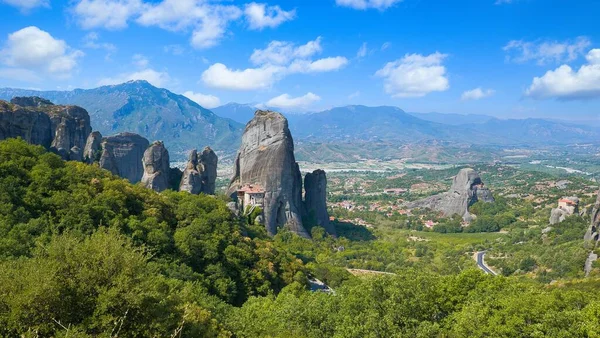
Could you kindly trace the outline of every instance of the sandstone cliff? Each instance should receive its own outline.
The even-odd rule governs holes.
[[[551,215],[549,221],[551,225],[557,224],[565,220],[566,217],[570,216],[579,212],[579,198],[574,196],[569,197],[564,197],[559,200],[559,204],[557,208],[553,208],[551,211]]]
[[[84,148],[83,153],[83,158],[86,163],[90,164],[99,161],[102,151],[102,136],[100,132],[94,131],[89,135]]]
[[[593,241],[595,246],[600,239],[599,233],[600,231],[600,190],[597,197],[597,198],[592,210],[590,227],[589,226],[584,238],[587,241]]]
[[[242,138],[242,142],[234,164],[234,175],[231,181],[228,192],[235,197],[238,190],[245,186],[251,185],[256,189],[262,189],[264,193],[263,211],[266,230],[269,235],[275,235],[280,227],[284,227],[301,236],[310,237],[302,223],[302,177],[294,156],[294,148],[293,141],[286,118],[279,113],[259,110],[255,114],[254,118],[247,124]]]
[[[471,205],[480,200],[484,202],[493,202],[494,198],[488,188],[485,187],[478,173],[474,169],[468,168],[460,170],[458,174],[454,177],[452,185],[449,191],[441,194],[432,196],[424,199],[405,204],[409,208],[429,208],[440,212],[445,216],[451,216],[455,214],[462,216],[464,220],[469,221],[472,219],[472,215],[467,211]]]
[[[305,175],[304,183],[305,193],[305,205],[308,216],[313,217],[318,225],[326,229],[329,234],[336,235],[335,228],[330,224],[326,201],[327,201],[327,180],[325,171],[319,169]]]
[[[162,141],[156,141],[145,150],[142,160],[144,171],[141,181],[143,185],[147,188],[160,192],[169,188],[169,180],[171,172],[170,166],[169,154]]]
[[[201,192],[212,195],[215,193],[217,173],[218,158],[214,151],[209,147],[205,147],[205,148],[199,157],[199,161],[202,166],[202,170],[200,174],[202,182],[202,187]]]
[[[149,146],[149,141],[138,134],[130,133],[121,133],[116,135],[103,138],[101,146],[102,152],[99,163],[100,167],[110,171],[114,174],[127,179],[132,183],[136,183],[140,181],[144,172],[144,168],[142,163],[142,159],[146,150]]]

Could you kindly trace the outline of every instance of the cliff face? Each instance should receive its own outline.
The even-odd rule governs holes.
[[[86,163],[90,164],[95,162],[99,160],[99,157],[102,151],[102,136],[100,132],[94,131],[89,135],[87,140],[83,152],[83,158]]]
[[[263,209],[265,226],[269,235],[275,235],[279,227],[286,227],[300,236],[310,237],[302,223],[302,177],[294,156],[294,147],[292,137],[288,127],[288,123],[284,116],[275,112],[258,110],[255,114],[254,118],[247,124],[242,138],[242,142],[234,164],[234,174],[228,190],[230,194],[235,195],[237,190],[248,184],[264,190],[264,205]]]
[[[169,154],[167,150],[164,146],[163,142],[157,141],[147,148],[143,156],[142,161],[144,172],[141,180],[145,187],[160,192],[169,188],[170,174],[170,166]]]
[[[327,232],[333,235],[336,234],[335,228],[330,224],[326,201],[327,201],[327,180],[325,171],[319,169],[314,171],[311,173],[307,173],[304,180],[305,194],[305,205],[307,213],[309,217],[314,217],[318,225],[326,229]]]
[[[114,174],[127,179],[132,183],[136,183],[140,181],[144,173],[144,167],[142,161],[145,152],[149,146],[149,141],[138,134],[130,133],[121,133],[116,135],[103,138],[101,146],[102,148],[102,154],[100,158],[100,167],[110,171]]]
[[[485,187],[478,173],[474,170],[470,168],[460,169],[458,174],[454,177],[452,185],[449,191],[441,194],[432,196],[424,199],[408,203],[406,207],[413,208],[428,208],[439,211],[445,216],[450,216],[457,214],[461,216],[468,221],[472,219],[472,215],[468,212],[468,208],[473,204],[480,200],[484,202],[493,202],[494,198],[488,188]]]
[[[85,109],[75,106],[68,106],[54,105],[50,101],[36,97],[16,97],[9,103],[0,100],[0,139],[20,137],[30,143],[41,145],[56,152],[66,160],[80,160],[88,137],[91,132],[90,117]]]
[[[197,150],[193,150],[190,152],[188,162],[183,172],[179,186],[179,191],[186,191],[193,194],[203,193],[213,195],[215,191],[217,172],[218,157],[210,147],[206,147],[201,154],[198,154]]]
[[[600,190],[596,200],[596,201],[592,210],[591,218],[591,222],[589,227],[585,235],[584,239],[587,241],[591,241],[598,242],[600,239],[600,233],[599,235],[600,229]]]

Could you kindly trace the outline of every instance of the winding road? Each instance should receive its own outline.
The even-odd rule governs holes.
[[[485,264],[484,257],[486,252],[484,251],[480,251],[476,253],[474,257],[479,268],[483,270],[485,273],[493,275],[497,275],[497,273],[492,270]]]

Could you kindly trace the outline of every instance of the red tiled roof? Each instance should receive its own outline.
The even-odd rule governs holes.
[[[244,186],[237,191],[251,194],[261,193],[265,193],[265,191],[258,185],[246,185]]]

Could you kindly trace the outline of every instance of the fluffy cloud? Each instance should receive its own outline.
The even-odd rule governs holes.
[[[202,74],[201,78],[204,83],[211,87],[232,90],[250,90],[265,89],[271,87],[285,71],[284,67],[268,65],[260,68],[251,68],[240,70],[230,69],[222,63],[217,63],[212,65]]]
[[[265,104],[268,106],[280,108],[305,108],[309,106],[313,103],[318,101],[322,98],[310,92],[305,95],[298,97],[292,97],[288,94],[283,94],[270,100]]]
[[[138,14],[143,5],[141,0],[79,0],[72,10],[78,21],[81,26],[86,29],[102,27],[108,29],[121,29],[127,27],[129,19]]]
[[[290,63],[294,59],[300,58],[301,59],[312,57],[322,51],[321,42],[321,37],[317,37],[315,40],[307,42],[306,44],[296,47],[293,43],[282,41],[271,41],[265,49],[255,49],[250,58],[251,62],[256,65],[270,64],[283,65]]]
[[[113,44],[107,43],[103,43],[99,42],[99,36],[98,34],[94,32],[89,32],[84,38],[84,47],[92,49],[103,49],[110,53],[111,53],[117,50],[116,46]]]
[[[344,57],[339,56],[337,57],[333,57],[323,58],[315,61],[299,60],[293,62],[288,68],[291,73],[309,73],[326,72],[338,70],[342,68],[349,63],[348,59]]]
[[[201,79],[209,87],[233,90],[253,90],[270,88],[277,81],[288,75],[296,73],[313,73],[334,71],[346,65],[349,61],[344,57],[329,57],[312,61],[311,57],[323,50],[320,44],[321,38],[318,38],[303,45],[299,46],[289,42],[279,41],[273,41],[264,49],[255,49],[249,60],[258,67],[243,69],[231,69],[221,63],[212,64],[202,75]]]
[[[561,42],[555,41],[533,42],[529,42],[521,40],[512,40],[502,49],[507,53],[506,60],[510,62],[522,63],[530,61],[534,61],[540,65],[551,63],[568,62],[576,59],[585,53],[585,51],[591,44],[590,40],[585,37],[579,37],[574,40],[569,40]]]
[[[238,7],[234,6],[214,5],[207,2],[201,2],[194,0],[165,0],[155,5],[146,4],[137,22],[145,26],[157,26],[167,30],[180,31],[192,29],[191,45],[199,49],[212,47],[218,44],[225,34],[229,23],[241,17],[242,12]]]
[[[98,83],[99,86],[120,84],[129,81],[140,80],[144,80],[157,87],[162,87],[170,83],[171,79],[168,73],[164,72],[157,71],[153,69],[146,69],[135,72],[129,73],[124,73],[114,77],[110,77],[101,79]]]
[[[192,91],[187,91],[182,94],[191,100],[197,103],[203,107],[210,109],[211,108],[217,107],[221,105],[220,99],[218,97],[211,95],[207,95],[199,93],[196,93]]]
[[[20,10],[24,12],[28,12],[33,9],[37,7],[49,7],[49,0],[0,0],[1,3],[5,3],[20,9]]]
[[[0,52],[0,57],[1,61],[4,65],[12,68],[28,70],[36,72],[43,72],[57,78],[68,78],[77,65],[78,59],[84,55],[82,51],[72,49],[67,45],[65,41],[56,39],[47,32],[41,30],[34,26],[30,26],[15,32],[9,35],[6,45]]]
[[[336,0],[336,4],[339,6],[349,7],[354,9],[361,10],[371,9],[371,8],[379,10],[384,10],[394,5],[403,1],[404,0]]]
[[[377,71],[375,75],[384,79],[384,87],[386,92],[394,97],[421,97],[431,92],[438,91],[446,91],[449,87],[449,82],[446,76],[446,68],[441,64],[448,55],[437,52],[426,56],[415,54],[405,55],[404,58],[388,63],[381,69]]]
[[[600,49],[593,49],[587,53],[586,57],[588,64],[583,65],[576,71],[567,65],[562,65],[556,69],[548,71],[543,76],[534,78],[532,83],[525,93],[528,96],[537,99],[546,99],[553,98],[563,100],[587,99],[600,97]]]
[[[164,0],[160,1],[126,0],[74,0],[75,4],[72,8],[72,12],[81,26],[86,29],[101,27],[108,29],[121,29],[127,27],[129,21],[134,20],[142,26],[156,26],[166,30],[175,31],[191,32],[190,44],[194,47],[200,49],[208,48],[216,45],[223,39],[227,32],[229,24],[245,16],[250,29],[262,29],[266,27],[275,27],[286,21],[291,20],[295,17],[295,10],[285,11],[278,6],[267,6],[266,4],[250,3],[243,9],[234,5],[225,5],[203,0]]]
[[[494,94],[495,92],[494,90],[490,89],[483,89],[479,87],[474,89],[463,92],[461,96],[461,100],[465,101],[470,100],[477,100],[488,97]]]
[[[265,4],[254,3],[246,4],[244,12],[249,24],[249,29],[260,30],[267,28],[274,28],[287,21],[294,19],[296,14],[295,10],[287,11],[282,10],[279,6],[268,6]]]

